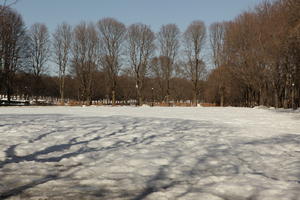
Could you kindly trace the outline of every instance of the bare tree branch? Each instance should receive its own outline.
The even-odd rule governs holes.
[[[101,64],[104,70],[107,74],[109,78],[111,86],[112,100],[112,104],[115,105],[116,101],[116,92],[117,78],[121,67],[121,63],[120,61],[122,53],[122,46],[125,40],[126,29],[124,24],[112,18],[104,18],[97,23],[98,30],[100,42],[100,58]]]
[[[59,69],[59,73],[58,71],[59,76],[60,96],[62,104],[64,101],[64,91],[65,81],[66,69],[69,63],[69,57],[71,49],[72,34],[72,30],[71,26],[65,23],[62,24],[57,26],[55,33],[53,35],[53,41],[54,61],[57,65]]]
[[[137,95],[138,104],[141,105],[142,103],[142,90],[144,82],[144,79],[148,69],[150,59],[152,55],[155,48],[154,42],[155,36],[153,32],[151,30],[149,26],[141,24],[132,24],[128,29],[128,47],[130,63],[132,71],[133,71],[136,83]]]
[[[194,90],[193,102],[194,106],[196,106],[199,92],[199,81],[201,77],[205,71],[205,64],[200,57],[203,46],[205,42],[206,30],[205,24],[201,21],[194,21],[189,25],[187,29],[184,33],[184,38],[185,52],[187,59],[187,61],[184,66],[185,70],[187,73],[193,84],[193,92]]]
[[[32,25],[29,31],[30,43],[30,63],[32,72],[35,78],[34,89],[34,93],[36,97],[36,101],[38,100],[38,96],[41,90],[41,75],[46,72],[46,63],[48,62],[50,54],[50,38],[49,34],[48,29],[45,24],[35,23],[37,24]]]
[[[158,34],[157,35],[158,40],[160,49],[160,55],[167,58],[168,59],[163,59],[166,61],[162,67],[164,67],[165,77],[164,76],[166,83],[166,102],[169,103],[170,89],[170,79],[174,70],[174,62],[179,48],[180,32],[178,27],[174,24],[168,24],[162,26]]]
[[[81,23],[75,27],[73,33],[72,56],[73,54],[72,63],[72,67],[73,67],[77,77],[80,82],[80,91],[82,100],[86,101],[86,104],[90,105],[91,101],[92,89],[92,85],[95,72],[97,68],[98,63],[99,45],[99,40],[96,29],[94,24]]]
[[[10,102],[11,96],[13,92],[13,88],[15,77],[15,73],[20,70],[24,61],[26,57],[26,53],[25,52],[27,40],[26,36],[25,25],[21,16],[17,13],[9,8],[6,8],[0,16],[0,88],[4,87],[7,97],[9,104]]]

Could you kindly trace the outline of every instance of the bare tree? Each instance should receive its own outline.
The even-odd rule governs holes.
[[[13,5],[16,3],[17,3],[18,0],[0,0],[0,15],[2,15],[6,9],[8,9]]]
[[[130,63],[132,71],[133,71],[136,84],[137,95],[137,99],[138,105],[142,105],[142,92],[145,76],[147,72],[151,56],[152,55],[155,48],[154,42],[155,36],[153,32],[151,30],[149,26],[141,24],[132,24],[128,29],[128,47]]]
[[[212,50],[212,57],[213,63],[216,68],[222,65],[224,61],[223,54],[222,56],[224,43],[225,25],[225,21],[224,23],[214,23],[210,26],[209,31],[209,35],[210,43]]]
[[[200,78],[203,78],[203,75],[205,71],[205,64],[201,58],[201,53],[203,46],[205,42],[206,31],[205,24],[201,21],[193,21],[188,27],[183,36],[184,40],[185,52],[187,60],[187,61],[184,66],[185,70],[185,71],[192,82],[193,84],[193,105],[196,106],[199,92],[199,84]]]
[[[176,24],[166,24],[168,25],[163,25],[160,29],[159,33],[157,35],[160,51],[160,56],[162,56],[168,58],[167,60],[162,67],[164,67],[165,74],[166,90],[166,102],[169,103],[170,89],[170,80],[173,72],[174,62],[179,49],[180,31]]]
[[[50,38],[49,34],[48,29],[45,24],[37,23],[32,25],[29,31],[30,43],[30,58],[31,72],[33,73],[34,77],[33,92],[37,102],[38,98],[38,95],[40,95],[41,87],[41,75],[46,72],[46,63],[48,62],[50,54]]]
[[[74,28],[73,34],[72,55],[73,55],[72,62],[72,66],[75,73],[80,83],[80,93],[81,99],[89,105],[91,103],[92,89],[93,78],[98,64],[99,45],[99,41],[96,29],[94,24],[81,23]]]
[[[59,88],[61,101],[63,104],[64,100],[64,93],[65,81],[66,69],[69,63],[69,59],[71,48],[72,34],[72,30],[71,26],[65,23],[62,24],[57,26],[55,33],[53,35],[53,40],[54,60],[55,62],[58,66],[59,72],[58,70],[59,80]]]
[[[4,86],[7,97],[8,102],[10,104],[13,87],[15,75],[16,71],[20,69],[22,62],[26,57],[26,53],[25,51],[27,39],[26,36],[25,26],[21,16],[17,13],[9,8],[6,8],[0,16],[0,74],[1,86]]]
[[[9,7],[14,4],[17,3],[18,0],[0,0],[0,5],[4,6]]]
[[[111,88],[112,100],[112,104],[115,105],[116,101],[116,91],[117,79],[121,66],[120,58],[122,53],[122,45],[125,40],[126,28],[124,24],[112,18],[104,18],[97,23],[98,30],[100,42],[100,61],[104,71],[107,73],[110,82]]]
[[[212,52],[212,60],[215,68],[222,67],[220,66],[225,64],[224,52],[224,42],[225,26],[225,22],[223,23],[215,23],[210,26],[210,30],[209,32],[210,38],[209,36],[210,42],[210,44]],[[221,84],[223,83],[220,81],[217,83],[221,83],[218,87],[219,92],[220,96],[220,105],[223,106],[224,104],[225,86]]]
[[[167,92],[167,87],[170,86],[170,82],[169,84],[170,78],[170,72],[168,67],[165,67],[169,65],[170,61],[171,62],[169,57],[164,56],[160,56],[158,57],[154,57],[151,61],[151,69],[152,75],[159,87],[160,101],[162,101],[166,100]]]
[[[217,68],[211,76],[209,82],[217,88],[214,83],[218,82],[220,90],[220,86],[225,86],[225,90],[220,95],[221,100],[220,105],[225,91],[227,102],[235,102],[236,105],[250,106],[263,105],[279,107],[295,107],[299,105],[300,88],[299,63],[299,26],[299,12],[300,4],[298,0],[277,0],[275,1],[264,1],[252,10],[243,13],[233,20],[225,24],[216,24],[211,27],[211,42],[214,52],[214,63]],[[216,94],[221,92],[222,91],[214,92]],[[223,77],[227,73],[226,78]],[[222,75],[222,79],[218,78]]]

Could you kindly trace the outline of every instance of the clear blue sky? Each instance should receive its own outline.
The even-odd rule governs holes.
[[[95,22],[104,17],[114,17],[127,25],[138,22],[144,23],[150,25],[154,31],[158,31],[161,24],[176,23],[183,32],[188,24],[194,20],[203,20],[207,26],[214,22],[228,20],[232,19],[243,11],[247,10],[257,4],[262,0],[19,0],[19,2],[14,6],[22,15],[27,26],[29,26],[36,22],[42,22],[46,24],[52,33],[56,25],[64,21],[74,25],[82,21],[91,21]]]

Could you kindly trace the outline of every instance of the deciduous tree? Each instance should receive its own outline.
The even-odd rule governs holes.
[[[100,60],[102,68],[106,72],[110,82],[111,88],[112,100],[112,104],[115,105],[116,101],[116,93],[117,79],[121,66],[121,57],[123,53],[123,46],[125,39],[126,32],[126,28],[124,24],[112,18],[104,18],[97,23],[98,32],[100,41]]]
[[[49,34],[48,29],[45,24],[37,23],[32,25],[29,31],[30,45],[30,64],[31,68],[30,70],[31,72],[34,76],[34,85],[33,92],[36,98],[36,102],[38,99],[38,95],[40,95],[41,89],[42,91],[41,84],[41,75],[46,72],[47,68],[47,62],[49,61],[50,53],[50,38]]]
[[[80,89],[79,87],[80,95],[80,99],[84,101],[88,106],[91,103],[92,89],[94,79],[94,75],[98,65],[99,47],[99,40],[97,32],[94,24],[81,23],[75,27],[73,32],[72,55],[72,65],[73,71],[78,79],[80,83]]]
[[[184,66],[184,70],[190,80],[192,81],[193,85],[193,105],[196,106],[197,104],[198,97],[199,91],[199,83],[200,79],[204,77],[204,74],[206,69],[205,64],[201,58],[201,54],[203,47],[205,43],[206,29],[204,22],[200,21],[194,21],[188,26],[187,30],[183,34],[185,50],[186,61],[183,66]]]
[[[180,31],[176,24],[166,24],[168,25],[163,25],[157,35],[159,51],[161,58],[163,58],[164,62],[163,63],[162,61],[160,66],[164,68],[162,71],[164,71],[164,75],[163,78],[165,79],[166,87],[166,102],[169,103],[170,89],[170,80],[172,76],[172,74],[174,70],[174,63],[179,49],[180,43]]]
[[[133,24],[128,28],[128,32],[127,36],[128,40],[128,50],[131,68],[135,78],[137,94],[137,99],[138,105],[142,105],[142,91],[144,84],[145,76],[147,72],[150,62],[151,57],[153,53],[155,47],[154,43],[155,35],[151,30],[149,26],[141,24]]]
[[[25,49],[28,41],[26,35],[25,26],[21,16],[15,11],[9,8],[5,8],[7,9],[1,11],[0,20],[0,74],[1,86],[4,86],[5,92],[7,96],[8,104],[11,100],[11,96],[13,92],[13,86],[14,82],[15,74],[21,68],[22,64],[26,58],[26,54]]]
[[[69,65],[69,60],[71,48],[72,34],[72,30],[71,26],[65,23],[62,24],[57,26],[57,27],[53,35],[53,49],[54,61],[57,65],[58,67],[59,83],[59,87],[61,102],[64,102],[64,95],[65,79],[67,66]]]

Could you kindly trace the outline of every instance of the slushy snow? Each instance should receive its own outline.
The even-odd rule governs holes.
[[[145,107],[4,107],[0,109],[0,199],[98,199],[165,200],[169,199],[204,200],[241,200],[245,199],[260,200],[300,200],[300,113],[266,109],[234,108],[178,108]]]

